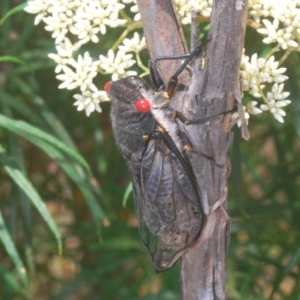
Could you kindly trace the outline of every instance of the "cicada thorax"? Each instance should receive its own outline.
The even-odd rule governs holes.
[[[112,108],[111,112],[112,124],[115,138],[128,165],[132,176],[134,195],[139,222],[142,241],[147,247],[152,257],[154,266],[157,271],[162,271],[172,266],[185,249],[194,243],[200,234],[203,220],[201,207],[194,176],[188,161],[183,152],[183,146],[176,120],[172,117],[172,113],[168,106],[168,102],[161,93],[157,93],[149,89],[147,85],[140,77],[128,77],[117,81],[112,82],[106,87],[112,99]]]

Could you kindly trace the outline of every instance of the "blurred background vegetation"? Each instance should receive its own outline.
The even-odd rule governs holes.
[[[109,104],[103,105],[104,111],[101,115],[95,113],[88,118],[73,107],[71,93],[57,89],[58,84],[54,72],[54,64],[48,59],[47,54],[54,51],[53,41],[42,27],[33,25],[33,17],[16,8],[22,1],[1,0],[0,13],[0,153],[1,170],[0,175],[0,299],[36,299],[40,300],[59,299],[180,299],[179,266],[161,274],[154,274],[147,255],[139,241],[138,229],[131,195],[125,208],[122,203],[129,181],[127,169],[113,140],[109,118]],[[232,169],[229,192],[229,212],[232,219],[232,229],[231,242],[228,253],[228,299],[300,299],[300,159],[300,118],[299,85],[300,71],[299,54],[292,54],[286,64],[290,79],[287,83],[292,102],[288,109],[285,124],[279,124],[267,113],[252,118],[250,126],[251,140],[247,142],[241,140],[239,130],[236,130],[231,150]],[[247,35],[246,48],[249,53],[253,51],[263,54],[264,49],[253,32],[249,31]],[[105,41],[101,46],[101,51],[107,51]],[[108,78],[103,77],[103,82],[98,83],[100,87]]]

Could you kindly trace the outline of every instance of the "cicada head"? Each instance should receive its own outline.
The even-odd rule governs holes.
[[[150,111],[150,104],[147,100],[143,98],[140,92],[140,89],[149,90],[147,83],[142,79],[136,76],[131,76],[125,78],[114,81],[107,82],[104,87],[105,91],[108,93],[112,100],[112,105],[119,105],[126,106],[126,105],[132,109],[137,111],[137,113],[142,113]]]

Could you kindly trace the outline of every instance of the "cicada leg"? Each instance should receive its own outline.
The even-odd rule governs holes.
[[[161,89],[164,88],[164,84],[162,79],[156,67],[156,62],[162,60],[170,60],[185,59],[184,61],[178,69],[170,78],[165,89],[166,93],[169,98],[174,94],[178,83],[178,77],[183,71],[186,67],[194,58],[195,57],[200,55],[203,53],[202,49],[202,45],[197,47],[191,52],[192,53],[182,55],[172,56],[165,56],[157,57],[149,61],[149,65],[151,80],[152,78],[153,83],[157,89]]]

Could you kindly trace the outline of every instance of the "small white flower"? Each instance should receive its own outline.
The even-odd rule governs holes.
[[[67,19],[66,16],[61,13],[56,13],[52,15],[44,18],[43,19],[44,23],[46,24],[45,29],[46,30],[52,32],[52,38],[54,38],[57,44],[63,41],[65,37],[68,32],[69,22],[70,20]]]
[[[97,43],[99,40],[98,33],[100,32],[105,34],[106,30],[106,28],[104,25],[95,27],[91,24],[90,20],[84,19],[77,15],[74,19],[75,23],[73,24],[75,25],[70,28],[70,32],[78,37],[79,40],[84,44],[88,43],[90,41]]]
[[[290,104],[291,102],[292,101],[285,99],[289,96],[289,92],[285,92],[283,91],[284,87],[284,84],[279,84],[275,83],[272,88],[270,92],[267,93],[267,96],[266,103],[260,105],[261,110],[265,111],[269,111],[274,115],[275,119],[282,123],[285,122],[283,118],[286,114],[282,107],[284,107]]]
[[[23,9],[27,12],[32,14],[36,14],[36,17],[34,23],[36,25],[40,23],[43,19],[49,13],[49,9],[52,7],[53,3],[50,2],[52,1],[46,0],[31,0],[27,2],[27,6]]]
[[[73,105],[76,106],[78,111],[80,111],[85,110],[86,116],[90,116],[91,113],[95,111],[100,112],[102,111],[100,106],[100,102],[104,102],[109,101],[109,99],[106,92],[104,91],[97,90],[97,88],[93,85],[92,85],[90,90],[86,90],[81,94],[75,94],[73,97],[78,101],[75,101]]]
[[[69,39],[65,38],[62,42],[56,45],[56,47],[57,53],[52,53],[48,54],[48,57],[54,61],[57,65],[54,72],[58,73],[62,72],[63,67],[69,65],[67,64],[72,64],[74,52],[75,52],[81,47],[81,43],[78,42],[74,44],[73,45]]]
[[[267,19],[263,19],[262,22],[265,26],[264,28],[260,28],[256,31],[264,35],[267,35],[267,38],[266,38],[262,41],[267,44],[269,44],[276,41],[277,39],[277,32],[279,25],[279,20],[277,19],[274,20],[273,23],[271,22]]]
[[[299,46],[298,39],[299,41],[299,12],[300,14],[299,3],[296,5],[296,1],[290,0],[287,0],[279,2],[272,1],[275,3],[269,5],[269,10],[267,16],[271,18],[262,20],[263,27],[256,29],[259,33],[266,36],[262,41],[267,44],[276,43],[284,50],[291,48],[298,48]],[[257,14],[256,15],[257,21],[260,21]],[[254,15],[254,11],[252,11],[252,15]]]
[[[241,74],[242,86],[244,91],[247,91],[256,98],[260,98],[265,87],[267,83],[274,83],[272,82],[281,83],[289,78],[283,74],[286,70],[286,68],[279,68],[279,62],[275,60],[274,55],[267,60],[263,58],[259,58],[255,52],[250,59],[247,55],[242,57],[240,76]]]
[[[258,23],[260,23],[260,19],[269,17],[272,13],[274,6],[274,0],[263,0],[265,1],[257,0],[250,0],[249,5],[249,9],[250,13],[255,21]],[[276,4],[278,5],[278,1]]]
[[[241,66],[241,71],[240,71],[243,90],[246,91],[257,99],[262,99],[265,103],[259,105],[257,101],[251,101],[245,106],[245,111],[252,115],[261,113],[263,111],[270,111],[279,122],[283,122],[283,118],[286,114],[282,108],[290,103],[290,100],[286,100],[290,93],[284,91],[284,86],[283,82],[289,78],[283,74],[286,70],[286,68],[280,68],[279,63],[273,56],[268,59],[258,58],[257,54],[251,55],[251,58],[243,55]],[[270,88],[270,91],[264,92]]]
[[[106,27],[116,27],[124,24],[128,21],[119,18],[119,11],[124,8],[124,5],[115,1],[109,1],[111,2],[103,1],[87,1],[85,5],[81,5],[76,11],[73,20],[74,25],[70,28],[70,32],[78,37],[84,43],[91,41],[97,43],[99,40],[98,34],[105,35],[107,30]]]
[[[249,101],[251,102],[247,103],[246,107],[244,107],[244,110],[248,112],[249,114],[256,115],[262,113],[262,110],[257,107],[258,102],[256,101]]]
[[[138,53],[142,50],[146,48],[146,44],[145,39],[143,36],[141,40],[139,35],[136,31],[131,39],[127,38],[126,37],[123,41],[123,45],[121,45],[119,46],[119,50],[125,52],[133,52]]]
[[[93,60],[88,52],[85,52],[83,56],[79,54],[77,61],[73,59],[69,59],[69,66],[63,66],[62,69],[63,73],[56,76],[57,79],[63,81],[59,86],[60,89],[68,89],[70,90],[78,88],[82,91],[89,89],[92,84],[94,77],[96,77],[97,73],[98,62]]]
[[[119,78],[131,75],[136,75],[136,73],[137,72],[125,70],[130,68],[131,66],[135,64],[135,60],[132,59],[134,55],[130,54],[126,54],[126,52],[122,51],[118,51],[116,55],[112,49],[110,49],[107,56],[100,55],[99,60],[99,68],[102,70],[106,73],[112,74],[112,79],[115,80],[119,79]]]

